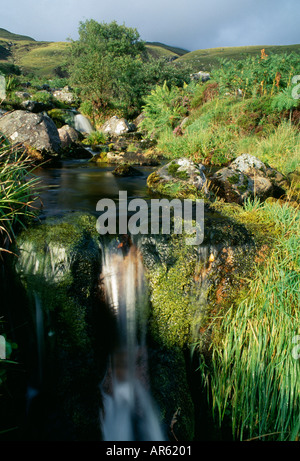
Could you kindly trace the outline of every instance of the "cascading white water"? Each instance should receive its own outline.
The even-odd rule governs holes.
[[[95,130],[90,122],[84,115],[80,114],[76,114],[74,117],[74,126],[76,130],[82,133],[86,133],[89,134]]]
[[[134,245],[130,246],[128,252],[123,253],[125,247],[121,244],[118,248],[103,245],[103,269],[102,274],[106,293],[107,301],[114,310],[117,318],[119,342],[111,358],[111,365],[106,378],[106,382],[103,387],[109,387],[108,392],[103,394],[104,411],[101,418],[103,437],[105,441],[163,441],[164,437],[160,426],[158,416],[147,385],[147,360],[146,337],[147,305],[147,293],[142,260],[138,250]]]

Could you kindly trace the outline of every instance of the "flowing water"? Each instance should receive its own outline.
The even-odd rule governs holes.
[[[76,130],[82,133],[86,133],[89,134],[93,131],[95,131],[91,123],[90,122],[84,115],[80,114],[76,114],[74,118],[74,126]]]
[[[159,414],[152,397],[149,383],[147,349],[146,341],[149,300],[142,259],[137,244],[133,243],[129,237],[121,242],[120,236],[109,239],[103,238],[101,243],[102,265],[101,278],[107,304],[115,316],[117,327],[117,340],[110,357],[105,379],[99,384],[103,399],[103,407],[100,411],[99,418],[103,439],[109,441],[163,441],[165,438],[159,423]],[[78,210],[95,213],[97,201],[104,197],[118,200],[119,191],[127,190],[128,198],[141,197],[149,199],[146,183],[147,176],[153,171],[153,167],[139,167],[144,176],[132,178],[116,178],[112,173],[115,167],[104,165],[100,166],[84,161],[67,161],[59,168],[52,168],[38,171],[42,180],[41,205],[41,217],[55,216]],[[34,293],[35,303],[39,372],[42,379],[43,355],[43,322],[42,311],[38,295]]]
[[[158,415],[151,397],[148,380],[147,360],[146,332],[148,313],[148,306],[147,291],[142,260],[137,247],[129,242],[120,243],[117,247],[114,240],[111,245],[103,245],[102,249],[103,261],[103,269],[102,274],[107,302],[114,311],[117,319],[118,333],[118,342],[110,360],[110,366],[102,386],[104,399],[104,406],[101,416],[103,436],[105,441],[132,441],[136,440],[149,441],[160,441],[164,439],[159,423]]]

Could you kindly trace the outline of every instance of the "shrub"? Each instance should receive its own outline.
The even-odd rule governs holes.
[[[33,168],[30,160],[26,157],[21,150],[10,147],[3,138],[0,142],[0,182],[1,186],[0,197],[0,251],[8,251],[7,248],[14,237],[16,229],[20,226],[24,226],[24,222],[30,217],[34,216],[34,211],[33,204],[35,197],[35,193],[34,189],[37,185],[38,180],[33,175]]]

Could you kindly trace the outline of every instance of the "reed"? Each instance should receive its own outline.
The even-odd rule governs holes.
[[[31,161],[21,148],[10,147],[3,139],[0,142],[0,253],[4,251],[9,252],[8,248],[14,237],[16,231],[19,227],[24,225],[27,219],[35,215],[33,204],[36,197],[35,186],[36,188],[39,179],[33,175],[34,169]]]
[[[274,241],[271,253],[257,269],[255,275],[249,286],[249,290],[244,299],[226,313],[221,321],[218,339],[213,343],[211,360],[209,364],[202,362],[201,367],[204,379],[208,389],[214,415],[222,427],[230,414],[233,437],[241,440],[257,438],[264,440],[297,440],[299,435],[300,385],[299,377],[300,361],[293,354],[293,338],[299,334],[299,289],[300,281],[299,264],[300,256],[299,233],[299,210],[287,204],[267,203],[258,208],[255,204],[257,213],[263,213],[268,220],[275,222],[279,232]]]

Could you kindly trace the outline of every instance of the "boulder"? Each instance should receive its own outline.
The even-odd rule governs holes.
[[[51,156],[57,156],[61,148],[61,143],[57,129],[54,123],[47,115],[41,114],[35,114],[28,111],[17,110],[3,115],[0,120],[0,131],[14,143],[20,143],[26,146],[29,146],[42,153],[48,154]]]
[[[142,175],[144,174],[135,168],[127,164],[123,164],[125,165],[119,165],[112,173],[114,176],[125,177],[144,176]]]
[[[35,113],[39,113],[45,111],[49,108],[49,106],[43,103],[38,102],[33,100],[26,100],[21,102],[21,107],[28,111]]]
[[[269,197],[280,198],[285,192],[284,188],[288,186],[288,179],[283,175],[258,159],[254,156],[247,154],[242,154],[227,167],[219,170],[210,178],[212,188],[217,195],[229,202],[233,202],[241,204],[248,198],[256,197],[263,200]]]
[[[109,135],[109,136],[116,137],[120,136],[126,133],[132,132],[136,130],[136,126],[133,124],[128,122],[125,118],[121,118],[121,119],[116,116],[113,116],[106,122],[104,124],[101,128],[101,131]]]
[[[202,81],[204,83],[210,80],[210,74],[207,72],[199,71],[198,73],[194,73],[190,75],[192,81],[193,80],[198,81]]]
[[[145,153],[139,152],[111,152],[111,151],[106,154],[106,159],[108,163],[115,164],[127,164],[145,166],[156,166],[160,163],[158,159],[153,155]]]
[[[206,184],[207,179],[204,172],[205,168],[203,165],[199,165],[186,158],[181,158],[168,163],[148,177],[147,184],[150,190],[169,196],[178,196],[178,198],[199,198],[207,195]]]
[[[15,91],[15,96],[20,99],[27,100],[31,98],[31,95],[27,92],[17,91],[16,93]]]
[[[74,144],[79,140],[79,135],[75,129],[68,125],[64,125],[64,126],[58,129],[59,139],[60,137],[62,148],[66,148],[70,147]]]
[[[71,90],[72,89],[68,86],[67,86],[62,89],[55,90],[53,93],[54,98],[55,98],[60,101],[69,104],[73,104],[75,101],[75,97]]]

